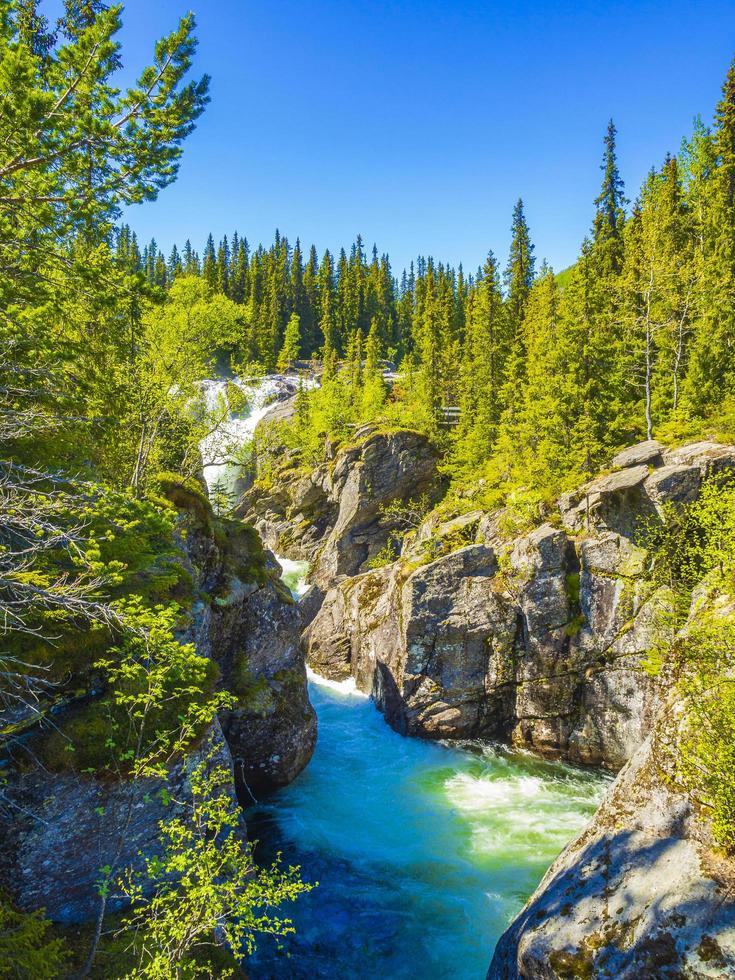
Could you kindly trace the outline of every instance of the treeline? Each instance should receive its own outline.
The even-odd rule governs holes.
[[[618,447],[655,436],[670,440],[735,433],[735,67],[730,67],[711,127],[699,121],[679,152],[651,170],[632,205],[628,202],[616,158],[616,129],[611,121],[605,136],[600,193],[595,200],[591,229],[572,268],[557,276],[545,263],[538,269],[521,201],[514,211],[511,253],[503,275],[492,252],[476,275],[468,280],[428,261],[405,289],[397,289],[396,305],[403,357],[399,383],[372,415],[423,426],[445,444],[457,483],[482,477],[487,504],[500,503],[512,492],[538,502],[593,474]],[[312,423],[301,422],[302,434],[329,419],[356,421],[355,403],[339,384],[331,395],[340,405],[325,406],[326,394],[312,394]],[[459,406],[459,424],[449,435],[442,425],[442,407]]]
[[[346,355],[356,329],[365,337],[373,328],[385,356],[398,361],[413,348],[415,310],[424,308],[426,295],[438,294],[445,305],[452,332],[461,337],[467,298],[474,281],[482,279],[483,269],[478,269],[475,277],[466,278],[461,265],[459,270],[420,256],[398,280],[393,274],[388,254],[380,254],[374,244],[368,261],[362,238],[358,235],[348,254],[343,247],[337,258],[327,249],[320,259],[315,245],[311,246],[306,257],[298,238],[292,248],[287,238],[276,231],[274,243],[267,249],[261,245],[252,253],[247,239],[235,232],[230,240],[226,235],[216,248],[211,233],[201,259],[188,240],[180,251],[175,245],[166,259],[153,239],[141,252],[133,229],[124,224],[115,234],[114,251],[119,265],[130,272],[142,274],[150,287],[165,291],[181,276],[199,276],[212,293],[221,294],[243,307],[242,316],[249,326],[245,356],[273,369],[291,315],[299,316],[300,352],[304,358],[322,354],[326,344],[340,356]],[[517,202],[514,225],[528,239],[521,201]]]
[[[198,277],[210,295],[224,295],[237,307],[238,328],[230,332],[229,351],[237,362],[257,361],[270,370],[277,366],[288,328],[288,355],[348,358],[370,338],[377,356],[401,362],[401,379],[391,395],[392,403],[403,402],[408,415],[441,438],[442,407],[460,406],[460,423],[450,442],[456,470],[464,473],[482,470],[498,485],[553,485],[593,473],[613,448],[644,437],[696,435],[715,425],[725,429],[734,421],[733,394],[735,319],[735,69],[729,70],[711,127],[699,121],[679,152],[650,172],[632,205],[627,197],[616,159],[616,129],[611,121],[605,134],[600,193],[595,200],[591,229],[572,268],[559,277],[544,263],[538,268],[521,199],[513,210],[511,252],[503,268],[491,251],[474,276],[422,257],[397,279],[386,254],[367,256],[361,239],[335,257],[312,246],[307,253],[278,233],[272,246],[253,250],[238,233],[216,245],[210,234],[201,259],[188,242],[165,259],[153,241],[141,252],[129,227],[119,230],[115,245],[118,262],[161,291],[181,277]],[[329,417],[353,418],[355,414],[335,409]]]

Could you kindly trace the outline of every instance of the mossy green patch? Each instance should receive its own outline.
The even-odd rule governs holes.
[[[213,661],[197,656],[198,673],[188,685],[186,678],[172,677],[167,687],[147,711],[144,721],[120,705],[111,691],[71,707],[55,721],[54,728],[39,735],[35,751],[46,767],[53,772],[91,772],[100,777],[126,777],[136,753],[139,757],[164,742],[169,735],[178,731],[189,707],[205,705],[212,695],[219,677],[219,669]],[[192,745],[205,733],[203,728],[193,733],[187,744]]]

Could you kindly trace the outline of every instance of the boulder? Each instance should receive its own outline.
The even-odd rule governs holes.
[[[620,452],[613,458],[611,463],[612,467],[618,469],[641,465],[660,466],[663,461],[664,446],[656,440],[648,440],[627,448]]]
[[[704,441],[690,444],[667,451],[664,455],[665,463],[670,464],[681,464],[695,466],[699,468],[702,478],[719,474],[725,471],[735,469],[735,446],[708,441]]]
[[[664,504],[674,504],[678,505],[691,502],[698,496],[702,479],[702,474],[699,466],[680,463],[667,465],[653,471],[646,480],[644,486],[645,492],[659,511]]]
[[[654,510],[643,490],[643,485],[649,474],[648,466],[636,465],[611,474],[599,477],[572,494],[565,495],[558,502],[564,525],[573,531],[607,529],[632,536],[640,525]]]
[[[718,978],[735,975],[735,904],[732,900],[735,863],[718,855],[707,820],[685,792],[677,790],[662,762],[662,737],[659,730],[643,742],[614,783],[588,828],[558,857],[521,913],[500,939],[487,975],[488,980],[565,980],[572,977],[619,978],[626,980],[669,978]]]

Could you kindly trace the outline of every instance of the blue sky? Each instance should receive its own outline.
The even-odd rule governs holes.
[[[200,42],[196,69],[212,74],[211,103],[186,146],[179,179],[156,202],[131,209],[127,216],[143,242],[154,235],[165,250],[189,237],[200,250],[210,229],[216,238],[237,228],[253,243],[271,241],[276,226],[291,239],[337,249],[360,232],[367,246],[389,252],[396,273],[419,252],[474,271],[490,247],[505,262],[513,202],[523,196],[537,255],[560,269],[572,262],[591,221],[606,121],[612,115],[619,129],[619,163],[631,198],[650,166],[677,149],[697,112],[709,121],[735,45],[735,5],[731,2],[495,2],[319,0],[208,0],[195,5]],[[170,28],[188,5],[178,0],[127,0],[123,41],[127,69],[138,69],[149,55],[153,39]]]

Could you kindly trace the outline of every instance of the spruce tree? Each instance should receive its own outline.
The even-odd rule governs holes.
[[[527,300],[533,283],[535,266],[534,247],[531,240],[522,200],[519,198],[513,210],[510,253],[505,273],[505,282],[510,331],[514,338],[519,334]]]
[[[705,418],[718,410],[724,401],[735,397],[735,77],[735,61],[728,71],[717,108],[713,133],[698,131],[697,138],[694,180],[689,192],[695,208],[696,233],[699,240],[696,317],[690,357],[684,388],[685,409],[692,417]]]
[[[592,233],[596,259],[602,276],[617,275],[622,268],[624,251],[623,236],[626,199],[624,193],[624,184],[618,169],[616,150],[616,139],[617,133],[613,120],[610,119],[604,141],[604,154],[601,166],[603,173],[603,181],[600,193],[595,200],[595,214]]]
[[[304,349],[307,356],[313,356],[319,347],[321,342],[318,329],[319,317],[319,263],[316,247],[312,245],[309,253],[309,257],[304,270],[303,281],[303,298],[304,306],[302,318],[302,333]]]
[[[336,299],[333,258],[327,249],[323,256],[318,276],[319,316],[319,329],[324,349],[329,348],[337,357],[340,352],[337,331]]]
[[[217,288],[217,261],[213,236],[210,232],[205,247],[202,268],[202,274],[205,281],[210,290],[215,291]]]
[[[219,293],[229,297],[230,292],[229,283],[230,259],[230,253],[228,240],[226,234],[218,247],[216,262],[216,288]]]
[[[503,303],[498,267],[493,253],[489,251],[479,280],[469,295],[465,310],[466,326],[461,362],[460,393],[460,420],[456,435],[457,446],[455,451],[458,459],[471,465],[486,459],[492,448],[503,407],[502,394],[506,378],[506,365],[512,349],[511,320]]]
[[[283,372],[291,368],[294,362],[299,360],[301,340],[300,319],[298,313],[292,313],[286,326],[283,344],[278,356],[277,365],[279,371]]]

